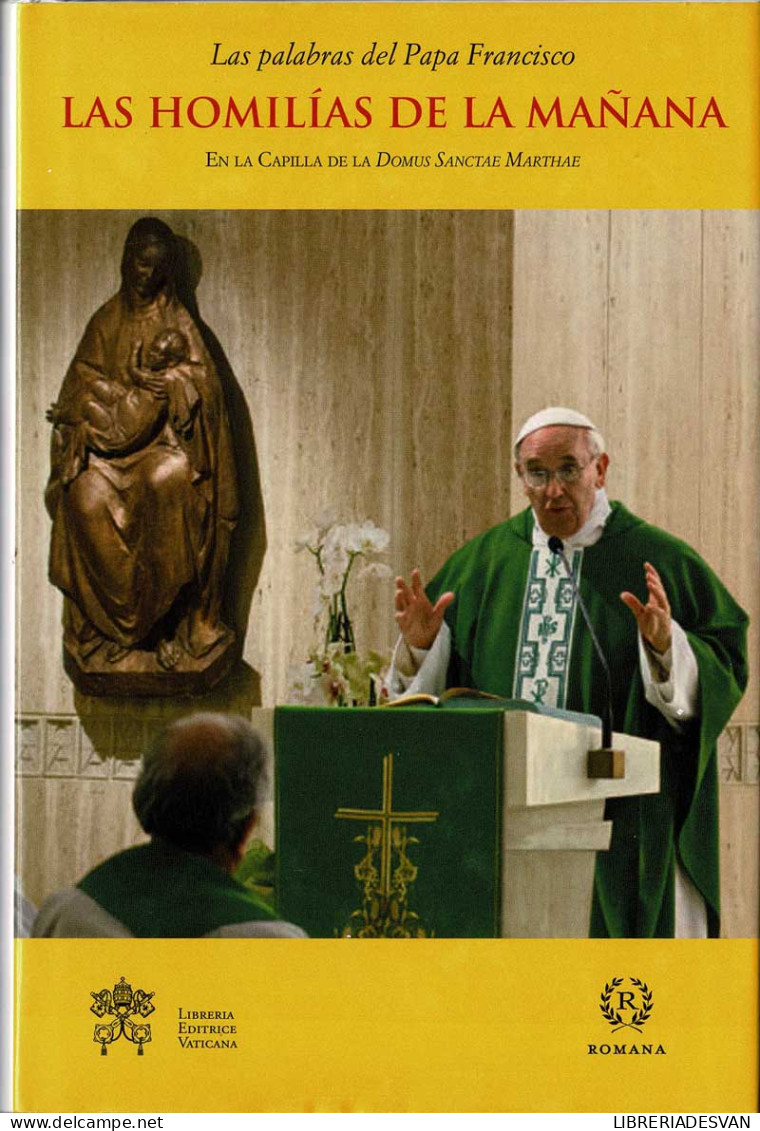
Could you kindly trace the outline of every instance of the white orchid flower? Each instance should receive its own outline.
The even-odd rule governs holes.
[[[331,556],[323,556],[323,574],[319,577],[318,588],[325,594],[330,597],[340,592],[343,585],[346,570],[350,559],[345,551],[334,550]]]
[[[381,553],[387,548],[390,538],[390,534],[369,520],[365,520],[362,524],[355,523],[347,527],[346,545],[351,552],[368,556]]]

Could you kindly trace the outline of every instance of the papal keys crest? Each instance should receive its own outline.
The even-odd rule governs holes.
[[[100,1019],[112,1017],[112,1021],[102,1021],[95,1026],[93,1040],[101,1045],[101,1055],[107,1055],[107,1046],[123,1036],[137,1046],[138,1055],[144,1055],[144,1045],[151,1041],[151,1026],[138,1020],[138,1018],[146,1018],[156,1009],[151,1001],[154,992],[147,993],[141,989],[134,990],[122,975],[120,982],[114,986],[112,994],[109,990],[104,989],[97,993],[91,992],[93,1000],[90,1010]]]

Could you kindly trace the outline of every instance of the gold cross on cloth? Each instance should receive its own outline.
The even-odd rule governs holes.
[[[379,822],[381,826],[381,850],[380,895],[389,896],[391,888],[390,879],[392,848],[392,830],[394,825],[414,823],[432,823],[438,819],[440,813],[436,811],[393,811],[392,804],[393,782],[393,754],[389,753],[383,759],[382,803],[379,809],[363,809],[344,807],[337,808],[334,818],[372,822]]]

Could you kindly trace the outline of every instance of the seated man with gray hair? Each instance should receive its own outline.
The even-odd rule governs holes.
[[[303,930],[279,919],[258,896],[233,878],[256,820],[256,806],[264,769],[264,744],[250,724],[240,717],[200,713],[174,722],[158,735],[145,754],[133,796],[134,811],[151,842],[126,849],[95,867],[75,888],[52,895],[42,904],[31,934],[36,937],[122,937],[305,938]]]

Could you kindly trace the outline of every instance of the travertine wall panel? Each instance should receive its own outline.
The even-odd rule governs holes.
[[[760,432],[760,212],[705,212],[702,219],[703,242],[702,363],[701,412],[699,420],[702,461],[698,483],[700,503],[700,549],[750,614],[750,684],[735,718],[745,721],[757,720],[760,695],[757,660],[760,653],[760,575],[757,546],[760,527],[760,457],[758,453]]]
[[[610,232],[608,316],[609,382],[608,387],[608,441],[615,460],[614,493],[640,515],[694,544],[699,540],[699,494],[688,486],[698,480],[701,463],[699,428],[693,426],[700,417],[701,303],[700,214],[688,212],[622,212],[613,214]]]
[[[758,835],[757,831],[760,826],[760,791],[756,785],[723,787],[721,791],[721,895],[723,910],[722,933],[724,937],[757,937],[760,932],[757,895],[760,882],[757,847]]]
[[[608,328],[607,324],[610,221],[608,213],[598,211],[516,212],[515,213],[512,407],[515,426],[532,413],[549,404],[575,405],[595,420],[602,431],[606,428],[608,401]],[[518,479],[513,478],[513,510],[524,504]]]

